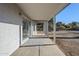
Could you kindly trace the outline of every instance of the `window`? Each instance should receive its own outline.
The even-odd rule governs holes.
[[[43,23],[37,23],[37,31],[43,31]]]
[[[29,24],[27,20],[23,20],[23,38],[26,38],[28,35],[28,24]]]

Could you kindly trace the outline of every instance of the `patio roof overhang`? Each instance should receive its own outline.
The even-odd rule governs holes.
[[[31,20],[49,20],[53,17],[61,10],[68,4],[66,3],[18,3],[19,6],[24,12]]]

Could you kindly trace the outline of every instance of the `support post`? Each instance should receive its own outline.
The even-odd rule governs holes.
[[[33,22],[31,20],[31,38],[33,34]]]
[[[46,28],[46,34],[48,38],[48,21],[46,21],[46,25],[47,23]]]
[[[53,37],[55,45],[56,43],[56,17],[54,17],[53,20],[53,36],[55,37]]]
[[[37,34],[37,26],[35,21],[35,34]]]

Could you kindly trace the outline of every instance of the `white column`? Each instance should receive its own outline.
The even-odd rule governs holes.
[[[43,27],[43,31],[46,35],[46,29],[45,22],[44,20]]]
[[[48,21],[46,21],[46,34],[48,37]]]
[[[29,33],[29,38],[31,35],[31,23],[30,21],[28,28],[29,26],[29,31],[28,29]]]
[[[37,34],[37,24],[35,22],[35,34]]]
[[[48,21],[44,21],[44,27],[43,28],[46,35],[48,36]]]
[[[56,18],[55,17],[51,20],[53,20],[53,26],[54,24],[53,29],[53,34],[54,38],[53,36],[54,39],[54,43],[56,43]]]
[[[31,21],[31,38],[33,34],[33,21]]]
[[[36,35],[37,34],[36,23],[35,21],[32,21],[32,25],[30,26],[32,26],[31,31],[32,29],[32,35]]]

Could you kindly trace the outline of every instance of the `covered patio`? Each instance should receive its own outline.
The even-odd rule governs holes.
[[[60,50],[56,44],[56,32],[55,34],[56,28],[56,17],[55,19],[56,14],[60,12],[61,10],[67,6],[67,4],[51,4],[53,3],[49,4],[50,3],[44,4],[40,4],[41,3],[37,4],[18,4],[21,9],[25,12],[25,15],[23,14],[20,16],[26,20],[24,20],[25,22],[23,23],[24,27],[23,25],[24,30],[23,28],[23,33],[24,37],[23,35],[23,40],[20,40],[25,42],[23,44],[22,42],[20,48],[15,51],[12,55],[16,55],[14,56],[18,55],[21,55],[26,56],[24,55],[35,56],[33,55],[40,56],[47,56],[45,55],[50,56],[65,56],[65,54]],[[52,24],[53,26],[51,30],[48,29],[51,27],[48,27]],[[51,32],[53,36],[48,35],[50,34]],[[29,23],[26,22],[30,21],[29,22]],[[26,38],[30,37],[29,38],[29,39]]]
[[[54,34],[51,34],[54,36],[52,38],[54,39],[50,39],[54,42],[55,45],[56,38],[56,34],[55,36],[56,32],[55,34],[56,28],[56,20],[55,16],[64,8],[69,4],[63,3],[65,4],[57,3],[58,4],[54,3],[56,4],[51,3],[47,3],[45,4],[41,3],[35,4],[31,3],[27,4],[22,3],[24,4],[18,4],[19,7],[23,10],[25,14],[21,14],[21,17],[24,19],[25,23],[24,21],[23,26],[24,24],[23,29],[24,27],[23,32],[23,36],[24,34],[23,41],[21,38],[21,42],[24,41],[24,44],[22,43],[19,45],[24,45],[25,43],[25,41],[29,42],[27,41],[32,40],[34,39],[26,39],[29,38],[49,38],[49,32],[49,28],[50,22],[51,22],[53,26],[52,27],[52,31],[50,31],[50,32]],[[29,22],[29,23],[26,22],[30,21]],[[38,40],[39,42],[39,39]]]

